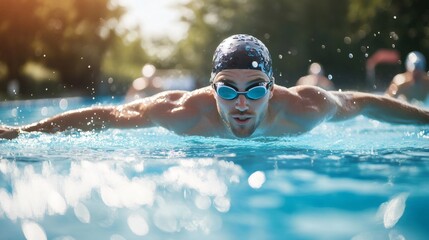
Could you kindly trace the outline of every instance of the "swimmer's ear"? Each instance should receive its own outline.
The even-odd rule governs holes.
[[[214,96],[216,93],[215,85],[212,83],[211,82],[210,89],[211,92]]]
[[[270,95],[269,98],[271,99],[273,97],[274,83],[275,85],[274,77],[272,77],[272,81],[270,85],[269,90]]]

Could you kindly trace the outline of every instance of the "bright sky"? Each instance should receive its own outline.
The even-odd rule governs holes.
[[[121,22],[122,26],[131,28],[138,25],[143,34],[143,38],[148,39],[155,37],[168,37],[172,40],[178,40],[184,37],[187,27],[185,24],[180,22],[180,13],[175,5],[179,3],[187,2],[184,0],[116,0],[120,5],[125,7],[127,11]]]

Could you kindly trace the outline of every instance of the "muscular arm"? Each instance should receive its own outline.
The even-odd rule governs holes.
[[[29,132],[36,131],[49,133],[53,133],[70,129],[93,130],[109,126],[114,120],[116,107],[110,106],[112,107],[92,107],[70,111],[51,117],[35,123],[18,127],[0,126],[0,138],[4,138],[9,139],[16,138],[21,131]]]
[[[335,115],[329,120],[333,121],[344,120],[361,114],[367,117],[377,120],[391,123],[402,124],[429,124],[429,111],[391,98],[367,93],[355,92],[331,92],[334,96],[335,101],[337,105],[337,110]]]
[[[409,74],[410,73],[403,73],[401,74],[397,74],[393,79],[391,83],[387,89],[385,93],[386,96],[388,96],[396,98],[401,98],[401,99],[406,101],[408,97],[406,93],[407,89],[408,89],[410,84],[409,79],[412,78]]]
[[[108,126],[115,118],[114,112],[117,108],[112,106],[110,107],[93,107],[69,111],[43,120],[39,122],[23,126],[20,129],[23,131],[38,131],[42,132],[53,133],[70,129],[90,130],[94,130],[102,128]]]
[[[65,112],[39,122],[27,125],[17,128],[0,126],[0,138],[6,138],[11,139],[16,137],[20,131],[36,131],[49,133],[53,133],[63,131],[70,129],[77,129],[87,131],[108,128],[123,128],[150,127],[158,125],[165,127],[172,130],[183,131],[191,125],[195,119],[192,104],[187,103],[188,96],[193,96],[198,95],[182,91],[171,91],[155,95],[155,96],[139,100],[126,104],[118,106],[97,106],[75,110]]]
[[[393,80],[387,89],[385,93],[386,96],[395,97],[396,97],[400,94],[398,92],[400,88],[399,87],[395,80]]]

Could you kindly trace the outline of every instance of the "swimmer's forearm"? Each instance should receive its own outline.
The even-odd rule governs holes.
[[[329,120],[336,121],[345,120],[361,114],[365,116],[376,120],[398,124],[429,124],[429,112],[427,109],[423,109],[395,99],[390,97],[380,96],[372,94],[356,92],[343,92],[341,93],[332,93],[336,96],[337,106],[337,113]]]
[[[366,108],[363,115],[377,120],[381,120],[387,122],[401,124],[429,124],[429,111],[415,106],[410,105],[404,102],[397,101],[389,98],[383,98],[376,101]]]
[[[28,132],[36,131],[40,132],[53,133],[67,130],[72,129],[77,129],[85,131],[96,130],[108,127],[110,127],[115,120],[114,107],[91,107],[93,108],[88,108],[71,111],[66,112],[33,124],[26,125],[20,128],[20,130]]]
[[[356,100],[361,106],[361,114],[368,117],[373,119],[391,123],[402,124],[429,124],[429,111],[425,109],[414,106],[405,102],[399,101],[395,99],[388,97],[379,96],[362,94],[363,95],[357,96]]]

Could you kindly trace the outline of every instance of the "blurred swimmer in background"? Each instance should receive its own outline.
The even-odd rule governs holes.
[[[318,63],[313,63],[309,66],[308,75],[302,77],[297,81],[296,85],[308,85],[317,86],[322,88],[326,90],[335,90],[335,87],[332,81],[325,77],[324,72],[322,66]]]
[[[392,81],[385,94],[392,97],[402,100],[410,102],[424,102],[429,94],[429,77],[426,71],[426,60],[423,54],[417,51],[409,52],[405,62],[406,72],[398,74],[394,77]]]

